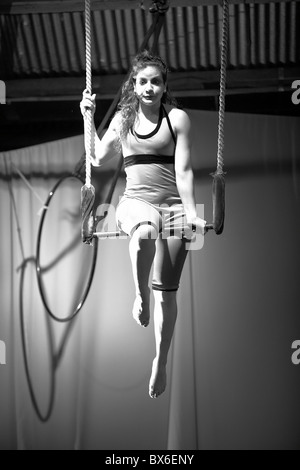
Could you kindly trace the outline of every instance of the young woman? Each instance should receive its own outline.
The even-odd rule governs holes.
[[[167,83],[168,69],[162,59],[145,51],[134,59],[129,77],[123,87],[118,110],[111,122],[107,131],[101,140],[96,135],[93,165],[99,166],[118,154],[123,154],[127,180],[125,192],[117,208],[117,221],[119,228],[130,236],[130,255],[136,294],[133,310],[133,318],[143,327],[147,327],[150,320],[150,298],[149,277],[153,266],[152,287],[155,302],[154,311],[154,325],[156,345],[156,355],[153,364],[149,388],[150,397],[157,398],[165,391],[167,379],[166,372],[168,354],[172,339],[177,316],[177,301],[176,297],[182,271],[188,251],[188,232],[193,228],[204,235],[206,231],[206,222],[197,216],[194,194],[193,173],[191,163],[190,120],[186,112],[177,108],[176,103],[170,96]],[[95,97],[84,91],[80,109],[84,117],[89,109],[95,112]]]

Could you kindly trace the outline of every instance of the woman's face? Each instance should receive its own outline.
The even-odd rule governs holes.
[[[152,106],[160,104],[163,95],[166,91],[166,85],[164,82],[162,74],[159,68],[155,66],[148,66],[137,74],[135,83],[134,90],[140,102],[141,103],[147,106]]]

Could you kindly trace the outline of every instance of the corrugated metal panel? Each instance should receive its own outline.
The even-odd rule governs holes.
[[[0,79],[51,77],[83,76],[85,71],[85,50],[84,13],[74,12],[73,13],[6,15],[0,15]],[[300,60],[299,45],[300,6],[298,1],[277,3],[230,4],[229,50],[228,67],[232,69],[255,68],[289,65],[299,65]],[[159,41],[159,52],[167,61],[172,71],[214,70],[219,68],[220,56],[220,43],[222,23],[222,7],[213,5],[207,6],[170,8]],[[152,15],[141,9],[131,10],[102,10],[92,12],[93,55],[93,66],[94,74],[124,74],[130,66],[131,59],[136,53],[153,19]]]

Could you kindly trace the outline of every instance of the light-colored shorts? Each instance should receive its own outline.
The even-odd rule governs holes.
[[[153,291],[169,291],[174,292],[178,290],[182,271],[188,252],[185,244],[189,244],[189,239],[185,235],[185,229],[187,229],[186,219],[183,210],[183,206],[179,204],[170,207],[164,206],[155,206],[142,200],[125,196],[122,199],[117,209],[116,214],[117,224],[122,231],[131,236],[140,225],[148,224],[156,228],[156,251],[153,264],[152,287]]]
[[[116,213],[117,224],[120,230],[131,236],[136,229],[141,225],[146,224],[150,225],[156,228],[157,234],[161,234],[165,237],[172,236],[189,239],[191,236],[191,230],[187,224],[185,212],[182,204],[175,204],[169,207],[167,204],[159,205],[153,205],[141,199],[124,196],[121,200],[117,208]]]

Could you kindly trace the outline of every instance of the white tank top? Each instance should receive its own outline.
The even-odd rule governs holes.
[[[126,140],[123,144],[124,163],[126,175],[126,187],[124,196],[138,198],[155,205],[168,204],[168,205],[181,204],[181,200],[177,190],[175,174],[175,155],[176,137],[171,125],[168,114],[163,105],[160,110],[159,121],[154,131],[147,135],[142,135],[138,134],[133,130],[129,132]],[[170,149],[173,153],[170,156]]]

